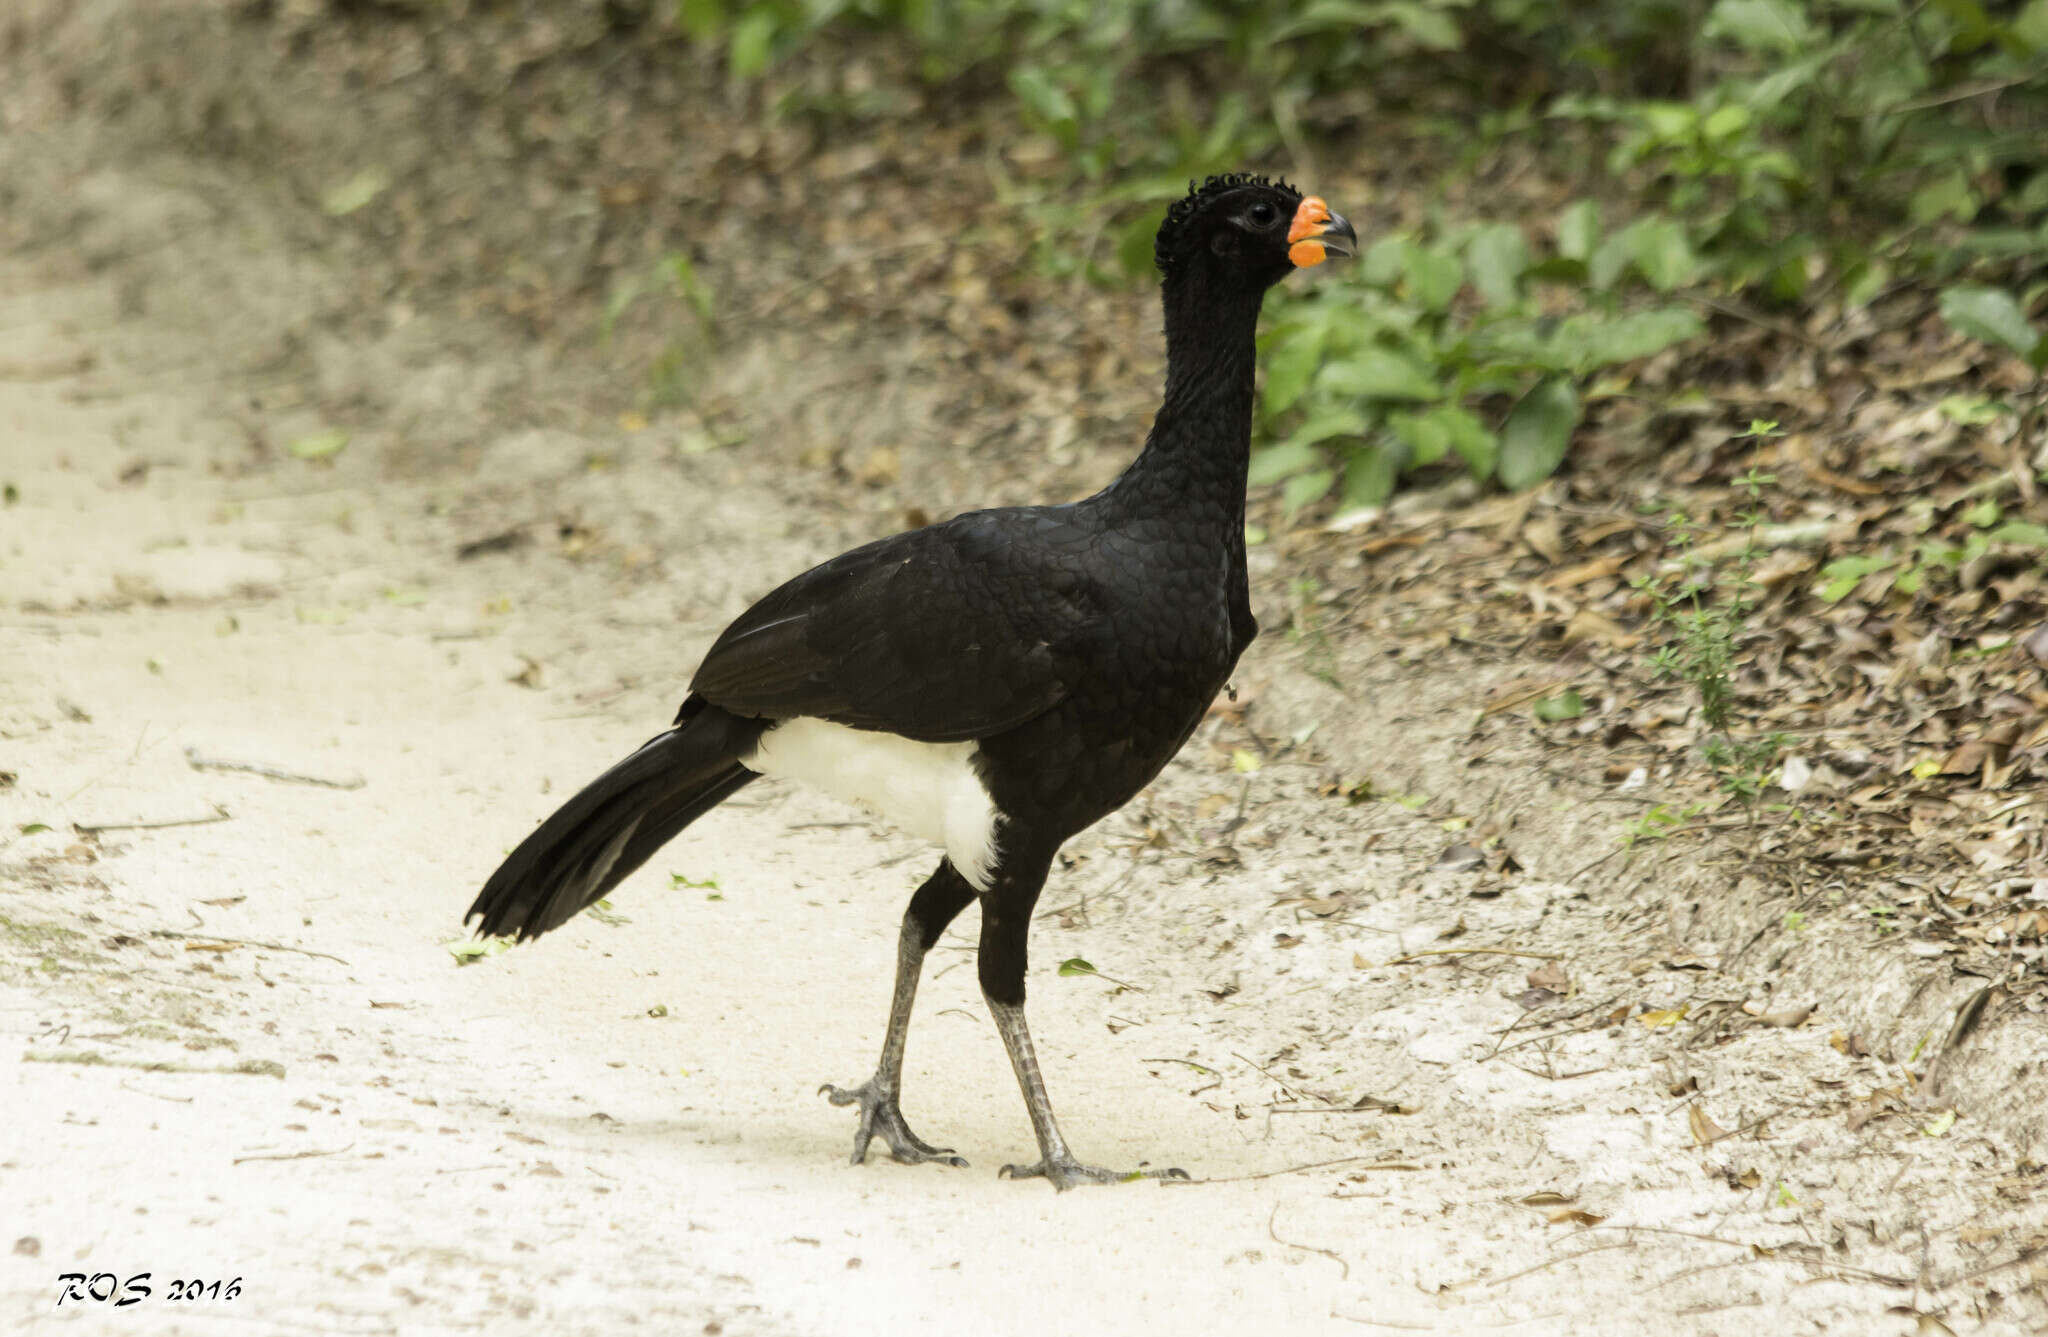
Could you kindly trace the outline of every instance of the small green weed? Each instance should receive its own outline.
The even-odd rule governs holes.
[[[1304,666],[1314,677],[1342,691],[1336,650],[1322,608],[1317,599],[1322,587],[1314,578],[1297,577],[1290,585],[1294,615],[1288,631],[1289,638],[1302,648]]]
[[[1624,843],[1628,846],[1662,839],[1675,833],[1702,811],[1702,805],[1692,804],[1677,806],[1659,803],[1624,826]]]
[[[1767,517],[1761,505],[1765,489],[1775,484],[1776,477],[1752,469],[1735,480],[1748,496],[1748,507],[1733,518],[1746,532],[1745,545],[1735,554],[1732,577],[1723,580],[1713,561],[1702,555],[1695,541],[1696,528],[1687,515],[1675,511],[1667,522],[1681,575],[1675,581],[1655,576],[1640,578],[1635,585],[1651,599],[1653,621],[1669,630],[1670,639],[1649,658],[1656,676],[1682,680],[1693,688],[1706,731],[1700,753],[1726,793],[1752,807],[1768,784],[1787,737],[1776,732],[1739,738],[1733,730],[1736,702],[1734,683],[1739,642],[1756,603],[1750,578],[1758,552],[1757,533]],[[1746,436],[1759,437],[1777,434],[1777,423],[1755,421]]]

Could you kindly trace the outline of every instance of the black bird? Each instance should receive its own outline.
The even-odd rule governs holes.
[[[895,989],[878,1068],[861,1086],[824,1088],[833,1104],[860,1106],[853,1161],[879,1133],[900,1162],[966,1162],[914,1135],[898,1107],[905,1039],[924,957],[960,910],[980,899],[979,982],[1022,1089],[1041,1159],[1002,1174],[1045,1177],[1060,1189],[1133,1177],[1077,1162],[1056,1126],[1024,1018],[1027,928],[1052,861],[1064,841],[1122,806],[1163,768],[1189,737],[1258,630],[1248,600],[1243,524],[1259,311],[1265,291],[1294,270],[1356,252],[1354,228],[1317,198],[1260,177],[1214,176],[1170,208],[1157,235],[1168,357],[1165,397],[1140,455],[1107,489],[1074,504],[982,510],[861,546],[784,583],[741,616],[712,645],[672,726],[569,800],[508,856],[469,909],[482,934],[535,938],[589,907],[697,818],[763,773],[799,779],[874,811],[944,847],[945,857],[912,897],[902,922]]]

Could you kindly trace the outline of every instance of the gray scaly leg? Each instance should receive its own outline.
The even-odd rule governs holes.
[[[1041,1154],[1036,1165],[1005,1165],[998,1174],[1009,1178],[1046,1177],[1059,1191],[1084,1184],[1106,1184],[1141,1178],[1188,1179],[1181,1169],[1144,1169],[1120,1172],[1082,1164],[1073,1157],[1059,1130],[1050,1105],[1024,1015],[1025,940],[1031,911],[1046,870],[1039,864],[1035,879],[1011,881],[1002,877],[983,899],[982,931],[978,962],[984,997],[1011,1060]]]
[[[949,923],[974,896],[973,888],[946,862],[914,894],[903,918],[899,942],[898,965],[882,1052],[875,1074],[859,1086],[843,1088],[828,1083],[820,1089],[835,1106],[859,1104],[860,1114],[851,1161],[862,1164],[872,1137],[881,1134],[896,1160],[907,1164],[934,1161],[965,1167],[966,1161],[948,1148],[935,1148],[915,1135],[905,1121],[899,1107],[902,1068],[908,1030],[924,958]]]

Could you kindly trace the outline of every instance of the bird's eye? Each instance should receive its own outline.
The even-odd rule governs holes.
[[[1252,205],[1248,211],[1247,216],[1252,223],[1261,227],[1271,226],[1277,219],[1277,212],[1271,204],[1264,202],[1259,202]]]

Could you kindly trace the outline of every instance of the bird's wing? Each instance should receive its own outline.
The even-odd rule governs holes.
[[[978,512],[865,545],[802,574],[763,598],[727,628],[710,650],[691,683],[692,692],[735,714],[772,719],[809,716],[935,743],[987,737],[1017,726],[1051,708],[1071,691],[1091,639],[1107,633],[1106,620],[1081,573],[1089,537],[1062,508]]]

